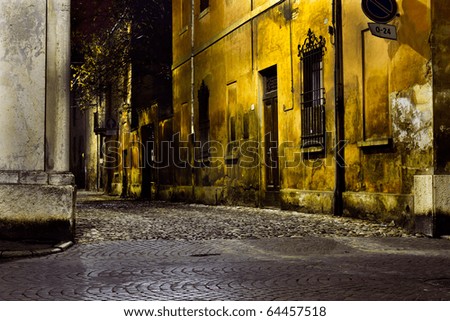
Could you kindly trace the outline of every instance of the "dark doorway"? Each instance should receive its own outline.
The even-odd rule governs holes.
[[[279,163],[278,158],[278,108],[277,85],[277,70],[275,66],[262,71],[261,73],[263,77],[264,91],[263,101],[264,107],[264,144],[265,156],[266,178],[266,186],[267,190],[278,191],[280,188]]]
[[[143,166],[142,171],[142,177],[141,196],[142,198],[151,199],[152,197],[152,186],[154,185],[156,177],[154,170],[154,157],[155,153],[154,151],[155,133],[153,125],[147,125],[141,127],[141,140],[143,144],[142,153]]]

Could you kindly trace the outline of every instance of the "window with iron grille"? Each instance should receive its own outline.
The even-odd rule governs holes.
[[[208,8],[209,8],[209,0],[200,0],[200,12],[202,12]]]
[[[322,36],[316,37],[314,33],[310,29],[303,45],[299,45],[299,56],[301,60],[302,76],[301,127],[301,145],[303,148],[310,147],[325,147],[325,91],[323,81],[323,56],[325,52],[325,40]]]
[[[201,158],[209,157],[209,131],[210,127],[209,108],[209,90],[204,81],[202,83],[198,92],[199,114],[198,113],[199,125],[199,141],[201,145]]]

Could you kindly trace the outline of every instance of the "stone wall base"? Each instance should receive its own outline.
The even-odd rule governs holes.
[[[333,191],[308,191],[293,189],[283,189],[278,192],[259,192],[255,190],[245,190],[241,188],[210,187],[174,186],[160,186],[158,190],[157,199],[172,201],[192,202],[213,205],[223,204],[228,205],[267,206],[274,206],[306,213],[321,214],[333,214]],[[400,194],[357,192],[343,192],[344,210],[344,216],[371,220],[390,224],[393,220],[396,225],[411,230],[433,236],[432,226],[436,225],[449,227],[450,217],[449,192],[444,187],[450,184],[441,178],[435,178],[435,184],[440,184],[441,189],[436,189],[435,193],[440,200],[437,207],[440,211],[435,219],[428,211],[423,216],[417,213],[417,202],[422,201],[412,194]],[[428,203],[427,194],[424,194],[422,202]],[[443,216],[444,208],[447,208],[447,214]],[[432,186],[425,185],[425,191]],[[273,199],[275,197],[280,199],[278,201]]]
[[[418,175],[414,177],[414,196],[415,218],[415,231],[433,237],[450,234],[450,175]]]
[[[333,196],[333,192],[311,191],[304,191],[287,189],[276,192],[262,192],[252,189],[247,189],[236,187],[204,186],[197,186],[193,189],[192,186],[159,186],[156,198],[162,200],[171,201],[192,202],[213,205],[231,205],[252,206],[257,207],[259,206],[280,207],[284,209],[293,209],[310,213],[332,213]]]
[[[68,173],[24,172],[0,172],[0,239],[25,239],[62,241],[74,239],[75,223],[75,216],[74,212],[76,192],[73,175]]]
[[[302,212],[306,213],[323,214],[332,214],[333,198],[333,192],[327,191],[308,191],[292,189],[283,189],[280,191],[281,203],[281,208],[286,209],[293,209]]]
[[[167,201],[180,202],[189,202],[193,201],[193,194],[191,186],[178,186],[164,185],[160,185],[157,189],[155,198],[159,200]]]
[[[229,188],[218,186],[197,186],[194,188],[191,186],[159,186],[157,193],[156,198],[162,200],[180,202],[192,202],[210,205],[237,205],[258,206],[258,191],[252,190],[245,190],[241,188]]]
[[[367,219],[376,221],[389,223],[393,221],[398,226],[404,227],[409,230],[413,230],[413,222],[414,200],[413,195],[407,194],[372,193],[367,192],[343,192],[344,210],[344,216]]]

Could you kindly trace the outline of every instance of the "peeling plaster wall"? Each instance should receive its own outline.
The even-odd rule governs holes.
[[[435,124],[434,128],[436,155],[435,163],[436,169],[436,173],[450,175],[450,115],[449,111],[450,99],[450,23],[448,19],[450,12],[449,4],[442,1],[433,1],[432,4],[433,31],[431,37],[433,53],[434,96],[434,120]]]
[[[412,197],[415,175],[420,174],[432,173],[433,163],[433,98],[430,45],[428,41],[431,29],[430,1],[397,1],[400,15],[391,22],[398,28],[398,40],[378,40],[379,46],[361,47],[362,41],[372,41],[370,33],[363,33],[369,21],[360,8],[360,1],[347,1],[344,10],[344,23],[345,117],[346,139],[348,143],[345,151],[346,171],[347,208],[348,213],[374,216],[386,220],[392,219],[403,223],[409,220],[413,210]],[[382,102],[380,106],[372,105],[365,95],[376,95],[377,91],[370,93],[370,87],[375,86],[373,79],[365,80],[364,73],[374,72],[374,64],[378,65],[380,77],[386,77],[386,90],[378,90]],[[371,207],[371,202],[362,201],[366,193],[376,193],[378,199],[384,195],[389,199],[398,199],[398,204],[379,201],[378,204],[391,204],[383,208]],[[368,136],[367,128],[380,116],[384,118],[383,122],[376,126],[381,129],[379,136]],[[381,50],[378,55],[388,53],[388,61],[371,59],[369,55],[373,55],[377,50]]]
[[[405,92],[391,94],[390,98],[392,106],[392,122],[394,143],[402,147],[406,151],[421,151],[426,152],[433,148],[433,132],[432,128],[433,120],[433,114],[429,104],[432,100],[432,88],[428,84],[423,86],[417,85]]]

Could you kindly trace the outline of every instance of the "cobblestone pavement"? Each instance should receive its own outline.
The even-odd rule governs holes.
[[[271,237],[338,236],[382,237],[391,236],[413,237],[405,231],[394,226],[372,223],[367,221],[335,217],[328,215],[307,214],[290,211],[244,207],[210,206],[191,204],[123,200],[113,197],[106,197],[93,193],[80,193],[77,211],[77,243],[86,244],[104,241],[157,239],[174,240],[246,239],[258,239]]]
[[[67,251],[49,256],[0,261],[0,300],[450,300],[450,241],[413,237],[398,228],[353,220],[270,210],[239,208],[195,206],[178,204],[131,202],[81,194],[77,211],[79,225],[76,245]]]

